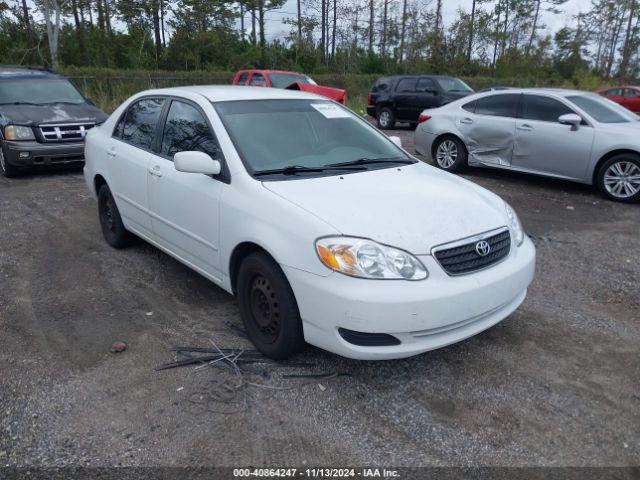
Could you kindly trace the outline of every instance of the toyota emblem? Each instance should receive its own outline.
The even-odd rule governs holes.
[[[483,257],[487,256],[490,252],[491,251],[491,247],[489,243],[484,240],[480,240],[482,241],[477,242],[475,246],[476,251],[479,256]]]

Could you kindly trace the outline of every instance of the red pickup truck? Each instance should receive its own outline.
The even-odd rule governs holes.
[[[233,79],[232,85],[241,85],[289,89],[310,92],[327,97],[342,104],[345,104],[346,91],[342,89],[317,85],[311,78],[303,74],[295,72],[275,70],[271,70],[253,69],[254,70],[241,70],[236,73]]]

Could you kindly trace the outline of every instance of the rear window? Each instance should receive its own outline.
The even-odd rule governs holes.
[[[389,88],[390,80],[388,77],[379,78],[372,88],[373,93],[374,92],[387,90]]]

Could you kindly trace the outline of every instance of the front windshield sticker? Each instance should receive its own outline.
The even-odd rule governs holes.
[[[338,118],[349,118],[350,114],[346,111],[336,105],[329,103],[324,103],[320,104],[312,104],[310,105],[325,117],[329,119]]]

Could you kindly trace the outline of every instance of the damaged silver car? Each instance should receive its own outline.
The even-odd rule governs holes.
[[[616,201],[629,202],[640,200],[640,117],[612,102],[595,94],[572,90],[552,89],[511,89],[476,94],[438,108],[426,110],[420,115],[420,123],[415,134],[415,150],[432,161],[437,167],[452,172],[459,171],[468,165],[504,169],[559,178],[597,186],[604,195]]]

